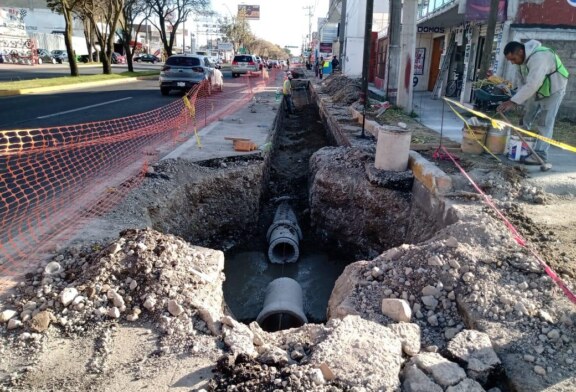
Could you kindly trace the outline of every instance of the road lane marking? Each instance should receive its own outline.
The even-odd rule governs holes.
[[[37,117],[37,119],[44,119],[61,115],[79,111],[92,108],[106,105],[131,99],[133,98],[131,97],[127,97],[125,98],[119,99],[105,102],[88,106],[61,112],[47,115],[43,116]]]

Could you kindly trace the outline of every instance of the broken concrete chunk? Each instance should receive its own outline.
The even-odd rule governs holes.
[[[401,299],[385,298],[382,300],[381,309],[383,314],[388,317],[398,322],[410,322],[412,313],[409,305],[407,301]]]
[[[498,370],[498,367],[501,363],[493,348],[488,334],[473,330],[464,330],[456,335],[448,344],[447,349],[451,356],[462,362],[466,363],[466,367],[469,377],[482,383],[486,382],[493,372]]]
[[[417,355],[419,353],[421,346],[421,342],[420,337],[421,333],[419,325],[414,323],[401,323],[397,324],[393,324],[388,326],[400,340],[402,345],[402,349],[405,354],[411,356]]]
[[[447,387],[446,392],[485,392],[485,390],[479,383],[472,379],[468,378],[455,385],[456,386]]]
[[[462,368],[455,363],[448,360],[437,353],[422,353],[415,356],[410,360],[409,364],[415,364],[419,368],[432,377],[434,381],[443,387],[449,387],[447,386],[455,385],[466,378],[466,374]]]
[[[407,365],[404,369],[403,376],[404,380],[402,386],[402,390],[405,392],[443,392],[443,389],[439,385],[435,383],[423,372],[415,365],[413,364],[411,365]]]
[[[50,324],[55,318],[50,312],[46,311],[42,311],[31,318],[30,322],[30,329],[35,332],[39,332],[40,333],[45,331],[49,328]]]

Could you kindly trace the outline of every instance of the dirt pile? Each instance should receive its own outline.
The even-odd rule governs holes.
[[[361,79],[351,79],[342,75],[332,75],[323,82],[322,92],[332,96],[333,102],[349,106],[360,98],[361,86]]]

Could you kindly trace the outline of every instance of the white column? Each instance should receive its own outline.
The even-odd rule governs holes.
[[[417,27],[416,21],[417,15],[417,0],[404,0],[402,14],[402,26],[400,46],[401,52],[397,96],[397,106],[403,108],[405,112],[410,113],[413,107],[412,103],[413,97],[413,76],[415,52],[416,47]]]

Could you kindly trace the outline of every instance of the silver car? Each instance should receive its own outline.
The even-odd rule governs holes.
[[[173,90],[187,91],[195,85],[200,83],[204,80],[208,80],[210,88],[212,79],[214,72],[214,66],[207,56],[191,54],[177,54],[169,57],[166,61],[160,72],[159,83],[162,95],[167,95]]]
[[[242,55],[236,55],[233,60],[231,68],[232,76],[237,78],[241,74],[246,74],[252,72],[257,72],[261,69],[258,60],[257,62],[256,56],[248,54]]]

